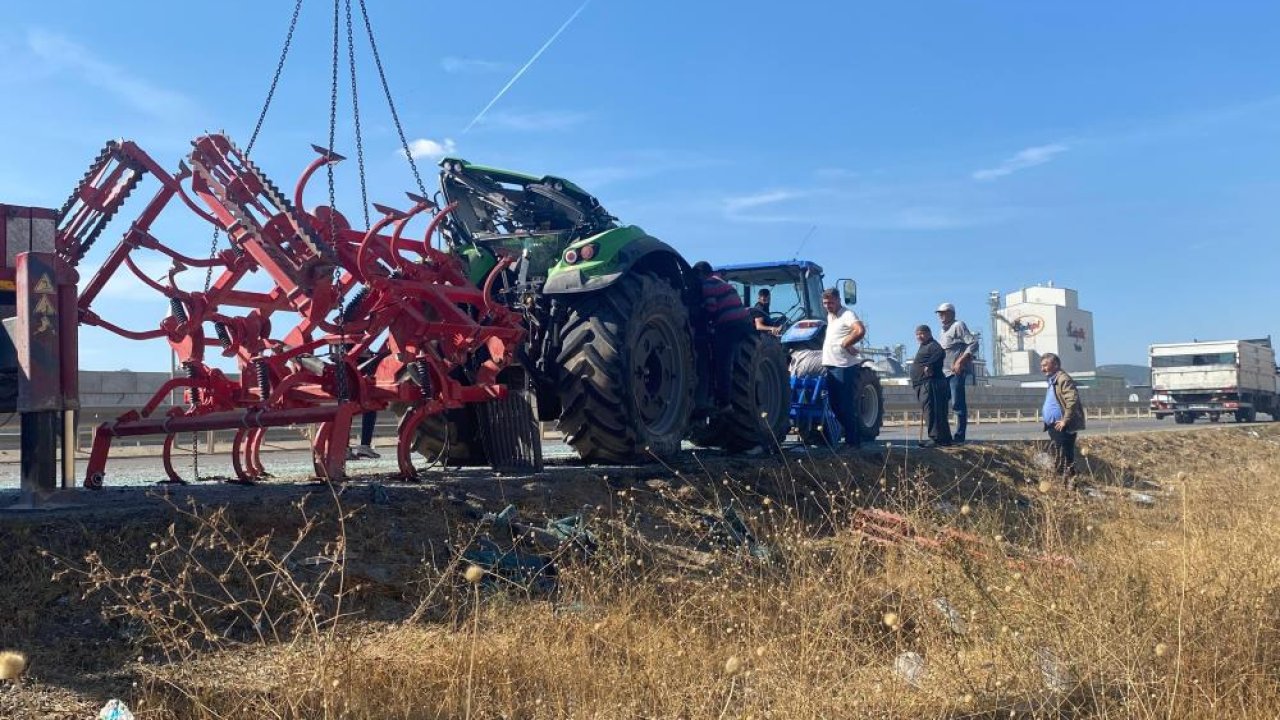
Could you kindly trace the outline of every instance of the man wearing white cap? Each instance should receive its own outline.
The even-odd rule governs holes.
[[[971,372],[971,363],[978,350],[977,341],[964,322],[956,320],[955,305],[945,301],[936,310],[941,322],[942,332],[938,340],[946,354],[943,370],[948,380],[953,410],[956,416],[955,431],[953,435],[953,442],[961,443],[965,441],[967,422],[966,381]]]

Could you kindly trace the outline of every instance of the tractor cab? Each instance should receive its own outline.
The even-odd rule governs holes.
[[[815,262],[800,260],[729,265],[718,268],[721,277],[737,289],[748,306],[754,305],[760,290],[769,290],[771,297],[769,320],[771,324],[790,327],[803,320],[819,320],[825,322],[826,314],[822,306],[821,297],[823,289],[823,269]],[[841,290],[845,305],[856,304],[856,282],[842,278],[837,285]]]
[[[473,164],[453,157],[441,161],[441,188],[445,204],[456,204],[443,231],[447,240],[469,262],[472,278],[486,274],[498,254],[512,254],[529,259],[528,275],[544,279],[571,243],[616,227],[616,219],[605,210],[596,198],[568,180],[550,176],[540,177]]]

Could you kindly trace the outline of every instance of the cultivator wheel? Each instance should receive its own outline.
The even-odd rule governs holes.
[[[626,463],[670,456],[679,451],[694,403],[695,377],[689,314],[678,290],[660,276],[640,272],[628,274],[604,290],[577,297],[571,301],[557,363],[563,369],[558,390],[563,408],[558,425],[568,441],[587,462]]]
[[[718,447],[731,452],[739,452],[759,446],[767,451],[776,450],[788,431],[790,395],[786,352],[777,339],[756,332],[738,345],[732,376],[731,412],[711,418],[709,422],[696,428],[690,439],[696,444],[708,447]]]

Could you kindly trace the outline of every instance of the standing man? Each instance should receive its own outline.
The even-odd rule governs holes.
[[[859,354],[855,345],[863,339],[866,331],[863,323],[852,310],[843,306],[837,288],[826,288],[822,295],[822,304],[827,313],[827,325],[825,332],[822,355],[822,362],[828,374],[829,395],[833,411],[844,429],[845,445],[855,447],[859,444],[860,440],[856,416],[854,395],[858,376]]]
[[[750,315],[756,330],[776,336],[782,335],[781,321],[771,321],[770,316],[771,291],[767,288],[761,288],[757,294],[757,302],[750,310]]]
[[[916,328],[915,334],[920,346],[911,366],[910,377],[920,403],[929,439],[921,442],[921,447],[946,446],[953,443],[948,421],[947,399],[948,395],[948,379],[944,373],[946,354],[942,347],[933,337],[931,329],[926,325],[921,325]]]
[[[1076,383],[1061,367],[1059,356],[1052,353],[1044,353],[1040,365],[1042,372],[1047,378],[1047,389],[1042,410],[1042,418],[1052,444],[1056,472],[1070,484],[1075,472],[1074,462],[1077,433],[1085,427],[1085,414]]]
[[[956,417],[956,429],[953,442],[962,443],[966,440],[967,419],[966,385],[968,378],[972,373],[971,364],[978,350],[977,340],[964,323],[955,319],[955,306],[947,302],[940,305],[936,311],[941,321],[942,331],[939,343],[946,353],[944,371],[948,382],[951,401]]]
[[[718,413],[731,412],[731,396],[733,363],[739,344],[753,333],[750,315],[736,289],[713,271],[709,263],[701,261],[693,265],[693,271],[701,283],[702,306],[712,341],[712,364],[714,397]]]

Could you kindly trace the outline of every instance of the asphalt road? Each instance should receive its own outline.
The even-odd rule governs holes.
[[[1233,423],[1178,425],[1168,419],[1161,421],[1149,418],[1125,419],[1097,419],[1089,421],[1089,426],[1082,434],[1086,436],[1159,431],[1171,432],[1237,426]],[[151,484],[164,476],[159,457],[116,457],[109,462],[107,483],[114,486]],[[975,442],[996,442],[1040,439],[1044,437],[1041,427],[1030,421],[970,425],[969,440]],[[309,452],[304,450],[287,450],[264,454],[264,465],[280,480],[304,480],[311,475],[312,465]],[[394,459],[389,451],[379,460],[352,461],[347,467],[352,476],[391,474],[397,470]],[[888,426],[881,432],[880,443],[892,445],[914,445],[919,435],[919,427]],[[202,455],[201,476],[231,475],[229,454]],[[576,457],[570,447],[558,442],[544,444],[544,457],[551,462],[568,463]],[[16,488],[19,483],[19,464],[3,462],[0,466],[0,488]],[[189,464],[181,463],[178,471],[185,476],[191,474]],[[83,459],[77,468],[83,472]]]

